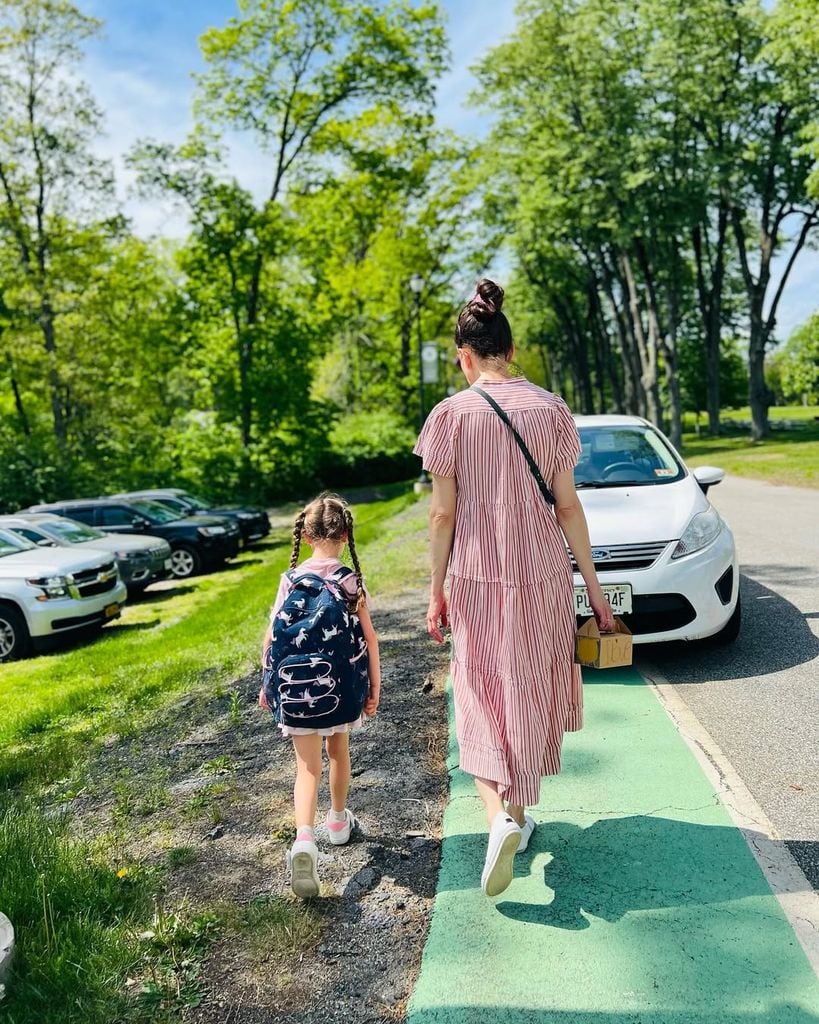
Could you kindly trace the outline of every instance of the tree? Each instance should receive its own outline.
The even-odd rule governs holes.
[[[68,461],[72,406],[59,334],[61,315],[75,305],[100,235],[111,235],[120,229],[111,207],[112,183],[109,165],[93,156],[90,143],[100,131],[101,113],[77,75],[82,43],[96,32],[100,24],[64,0],[7,0],[0,9],[0,279],[4,284],[7,343],[14,346],[32,330],[38,334],[44,358],[38,364],[48,393],[53,431],[62,460]],[[7,362],[21,428],[29,430],[12,353]],[[101,221],[100,210],[110,215]]]
[[[242,0],[239,16],[202,36],[201,45],[208,69],[200,76],[196,110],[200,126],[194,140],[179,151],[144,144],[136,155],[144,183],[158,184],[182,197],[190,205],[195,233],[210,256],[222,267],[221,279],[227,283],[221,301],[225,326],[232,336],[236,364],[242,444],[247,449],[252,445],[258,412],[252,393],[260,338],[268,332],[275,295],[267,268],[286,253],[286,216],[281,205],[291,181],[306,174],[316,159],[327,160],[338,154],[345,127],[386,108],[410,126],[416,118],[429,116],[433,99],[433,77],[443,68],[444,39],[434,6],[412,7],[408,2],[366,5],[340,0]],[[207,135],[218,129],[249,132],[270,158],[270,193],[258,207],[237,184],[219,179],[208,161]]]

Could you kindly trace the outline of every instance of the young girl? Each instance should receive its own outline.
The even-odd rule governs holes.
[[[346,845],[356,820],[346,806],[351,774],[349,734],[362,726],[363,717],[375,715],[380,699],[380,668],[378,643],[369,612],[353,535],[353,517],[346,503],[336,495],[323,494],[307,505],[295,520],[290,571],[282,577],[263,644],[262,663],[269,672],[258,698],[261,705],[274,711],[283,735],[291,737],[296,757],[294,796],[297,836],[287,858],[293,892],[304,899],[318,895],[317,850],[314,834],[318,789],[322,774],[322,739],[328,752],[331,806],[326,823],[332,845]],[[297,565],[302,537],[312,549],[312,556]],[[347,543],[355,572],[343,566],[339,556]],[[299,651],[271,665],[268,660],[294,648]],[[306,606],[313,617],[299,617]],[[305,728],[292,724],[305,718]],[[322,724],[322,711],[331,724]],[[327,630],[318,621],[323,614]],[[340,617],[337,625],[331,623],[333,616]],[[363,679],[363,688],[355,684]]]

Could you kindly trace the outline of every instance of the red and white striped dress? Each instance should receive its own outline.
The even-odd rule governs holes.
[[[575,626],[571,567],[557,519],[543,497],[509,429],[480,394],[467,390],[442,401],[431,411],[414,450],[430,473],[457,479],[456,529],[449,566],[449,605],[453,644],[452,674],[461,769],[475,776],[497,782],[503,799],[526,807],[538,803],[541,777],[559,773],[563,733],[582,728],[582,681],[573,659]],[[479,382],[502,407],[526,443],[547,482],[558,472],[574,468],[579,452],[579,439],[570,411],[562,399],[520,377]]]

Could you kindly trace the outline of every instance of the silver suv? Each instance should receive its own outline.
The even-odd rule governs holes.
[[[8,529],[41,547],[69,547],[77,545],[87,549],[91,547],[106,551],[115,558],[120,575],[127,588],[130,597],[139,594],[151,583],[169,576],[171,571],[171,547],[167,541],[158,537],[102,532],[77,521],[49,513],[22,513],[14,515],[0,516],[0,528]]]
[[[44,647],[57,636],[100,626],[119,616],[127,589],[120,579],[114,559],[108,552],[90,548],[84,550],[38,547],[11,531],[0,527],[0,661],[24,657],[34,649]]]

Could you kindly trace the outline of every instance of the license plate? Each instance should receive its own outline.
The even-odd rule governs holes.
[[[613,584],[606,584],[601,586],[604,594],[613,611],[617,614],[627,614],[632,612],[632,586],[628,584],[617,585]],[[583,616],[591,616],[593,612],[588,600],[588,594],[586,586],[579,586],[574,588],[575,607],[576,615]]]
[[[113,603],[108,605],[104,609],[104,618],[107,619],[114,617],[118,615],[120,611],[120,607],[117,603]]]
[[[167,558],[164,562],[164,568],[170,570],[172,567],[172,560],[171,558]]]

